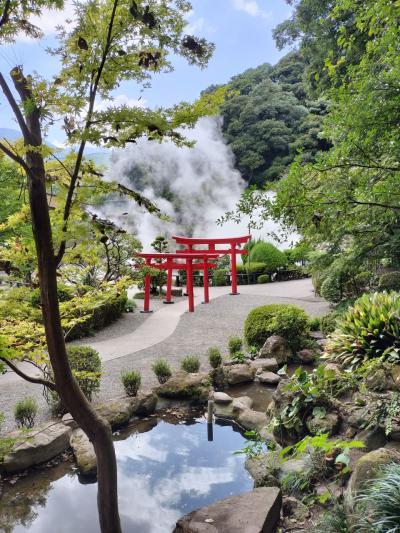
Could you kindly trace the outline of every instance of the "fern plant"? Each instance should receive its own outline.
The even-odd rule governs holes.
[[[356,301],[353,307],[349,308],[337,325],[337,329],[331,334],[326,347],[327,358],[331,361],[337,362],[344,368],[354,369],[362,365],[366,360],[379,357],[385,360],[398,361],[400,353],[400,294],[383,292],[379,293],[365,294]]]

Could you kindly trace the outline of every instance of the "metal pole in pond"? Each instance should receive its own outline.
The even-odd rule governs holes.
[[[212,442],[213,440],[213,419],[214,405],[214,401],[212,400],[208,400],[207,419],[207,429],[208,441]]]

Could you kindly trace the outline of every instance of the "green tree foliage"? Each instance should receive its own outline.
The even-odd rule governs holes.
[[[234,94],[221,107],[224,135],[235,155],[237,166],[246,181],[250,184],[261,186],[280,177],[287,169],[299,150],[302,150],[304,160],[311,160],[317,152],[328,147],[327,143],[320,137],[321,117],[325,112],[326,108],[324,101],[311,101],[307,99],[302,80],[304,61],[299,53],[290,53],[273,67],[267,64],[248,70],[232,79],[229,85]]]
[[[249,263],[264,263],[264,269],[268,271],[273,271],[288,264],[286,255],[271,243],[262,241],[261,240],[256,242],[251,246],[250,253],[247,255],[242,256],[244,261],[245,266]]]

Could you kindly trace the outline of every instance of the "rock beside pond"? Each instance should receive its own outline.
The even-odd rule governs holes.
[[[211,388],[210,379],[207,373],[189,373],[182,371],[178,371],[165,383],[160,386],[156,389],[159,396],[174,399],[180,399],[189,400],[201,403],[205,403],[208,399]]]
[[[336,413],[327,413],[322,417],[315,416],[307,418],[306,424],[308,429],[312,435],[316,435],[324,433],[327,433],[331,436],[337,434],[341,421],[339,415]]]
[[[394,450],[384,448],[380,448],[363,455],[356,463],[350,478],[347,489],[347,498],[350,499],[359,491],[368,480],[375,478],[381,467],[394,461],[399,463],[400,459],[400,454]]]
[[[73,451],[80,473],[84,475],[93,475],[97,473],[97,461],[93,446],[84,432],[80,429],[75,429],[72,433],[70,440],[70,445]]]
[[[255,368],[256,368],[257,373],[263,371],[277,372],[279,367],[276,359],[274,358],[263,358],[259,357],[261,358],[256,359],[249,364]]]
[[[71,428],[60,422],[51,421],[40,427],[38,427],[20,434],[10,453],[5,456],[4,461],[0,466],[0,470],[9,473],[19,472],[28,468],[48,461],[64,451],[69,447],[69,440],[71,432]]]
[[[306,364],[312,364],[316,359],[317,354],[316,354],[315,350],[314,350],[306,348],[297,352],[297,358],[302,362]]]
[[[246,396],[234,398],[232,402],[226,403],[217,403],[216,401],[214,412],[217,417],[238,419],[240,413],[247,409],[251,408],[253,403],[252,399]]]
[[[131,418],[132,414],[131,399],[125,398],[109,400],[107,403],[101,404],[95,406],[96,410],[101,417],[106,419],[111,426],[113,430],[120,428],[128,424]]]
[[[274,453],[268,452],[257,456],[246,458],[245,467],[254,481],[254,487],[273,486],[279,486],[279,482],[275,476],[277,468],[279,468],[279,460]]]
[[[237,364],[225,367],[224,371],[227,378],[228,383],[231,385],[249,382],[253,381],[255,376],[256,370],[254,367],[246,363],[241,364]]]
[[[284,338],[278,335],[274,335],[269,337],[265,342],[259,353],[259,358],[275,358],[279,366],[286,364],[292,357],[293,355],[292,351],[287,342]]]
[[[66,413],[62,418],[62,422],[73,430],[78,428],[78,425],[76,421],[75,421],[70,413]]]
[[[213,397],[214,402],[217,403],[224,404],[228,404],[232,402],[233,400],[233,398],[227,394],[223,392],[214,392]]]
[[[244,409],[238,416],[237,420],[242,427],[247,430],[251,430],[255,429],[260,430],[265,427],[268,423],[268,418],[266,414],[261,412],[250,409]]]
[[[156,394],[151,391],[146,392],[139,392],[137,396],[133,398],[130,398],[131,408],[131,416],[135,415],[138,416],[148,416],[154,413],[156,409],[158,399]]]
[[[271,385],[277,385],[281,380],[280,376],[272,372],[265,371],[258,374],[258,378],[261,383],[263,383]]]
[[[261,487],[247,493],[225,499],[190,513],[179,520],[173,533],[271,533],[275,532],[279,519],[282,502],[282,497],[280,489],[276,487]]]

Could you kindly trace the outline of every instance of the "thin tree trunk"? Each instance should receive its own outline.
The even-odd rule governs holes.
[[[57,391],[63,403],[93,444],[97,459],[98,481],[98,506],[100,525],[102,533],[121,533],[118,505],[116,456],[109,424],[99,417],[80,389],[70,369],[61,322],[57,292],[57,263],[54,253],[51,225],[47,200],[44,160],[40,151],[28,151],[26,158],[29,195],[33,233],[36,246],[43,318],[49,355]],[[29,138],[25,138],[25,145],[42,147],[40,120],[40,111],[36,108],[25,115]],[[16,88],[24,102],[31,98],[28,82],[18,67],[11,74]]]

